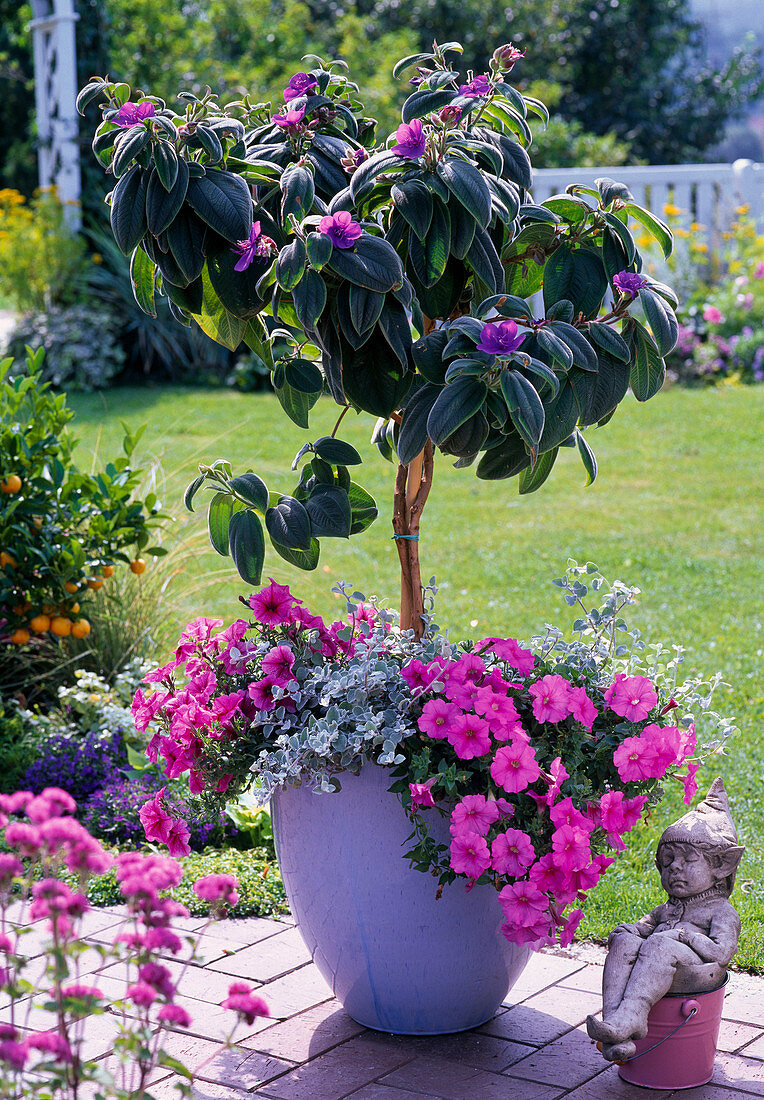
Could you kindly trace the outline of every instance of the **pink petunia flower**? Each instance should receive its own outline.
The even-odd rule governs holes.
[[[572,826],[580,831],[588,834],[592,832],[594,828],[592,821],[574,806],[571,798],[567,797],[550,808],[550,817],[556,828],[566,825]]]
[[[540,776],[540,769],[531,746],[523,742],[514,740],[498,749],[490,766],[490,773],[495,782],[505,790],[511,793],[518,793],[524,790]]]
[[[532,881],[522,881],[509,884],[502,889],[499,894],[499,901],[508,924],[522,927],[530,927],[537,923],[541,915],[548,910],[549,899]]]
[[[619,747],[614,751],[613,761],[623,782],[636,782],[652,778],[658,778],[666,772],[661,766],[659,750],[649,741],[638,736],[633,736],[625,739]]]
[[[188,842],[190,837],[190,830],[187,824],[179,819],[172,820],[167,832],[167,836],[166,843],[170,856],[177,858],[189,855],[190,851],[190,847]]]
[[[640,818],[642,809],[648,800],[646,796],[637,796],[633,798],[627,798],[622,791],[611,791],[606,793],[601,797],[598,808],[597,822],[604,830],[608,836],[608,840],[611,846],[620,850],[625,850],[626,846],[621,839],[622,835],[630,831]]]
[[[574,909],[569,915],[565,923],[560,932],[560,946],[564,948],[568,947],[573,941],[577,928],[583,916],[583,911],[580,909]]]
[[[291,681],[295,662],[294,653],[288,645],[280,644],[264,656],[261,663],[262,670],[272,681],[280,686],[284,687]]]
[[[634,722],[638,722],[647,718],[651,710],[657,702],[657,694],[652,684],[648,678],[642,676],[626,677],[619,673],[614,682],[606,692],[604,698],[613,712]]]
[[[259,711],[267,711],[275,709],[277,705],[277,701],[273,694],[273,689],[276,685],[276,681],[271,678],[266,676],[260,680],[249,684],[247,691],[248,696],[252,700]]]
[[[571,825],[566,824],[556,829],[552,837],[553,854],[555,858],[555,863],[565,872],[576,871],[588,865],[591,860],[591,853],[588,833]]]
[[[477,647],[482,651],[484,648],[494,653],[498,659],[507,663],[518,671],[521,676],[528,676],[535,666],[535,657],[530,650],[522,648],[517,640],[492,637],[481,640]]]
[[[454,808],[451,814],[450,832],[453,836],[462,833],[474,832],[483,836],[487,834],[492,824],[498,820],[500,812],[496,802],[487,800],[483,795],[466,795]]]
[[[411,810],[415,811],[419,808],[426,808],[434,806],[435,802],[432,792],[432,786],[437,780],[436,776],[423,783],[409,783],[409,788],[411,796]]]
[[[571,706],[569,696],[570,683],[560,675],[549,674],[530,686],[529,693],[533,699],[532,708],[534,716],[538,722],[556,723],[568,716],[571,712]]]
[[[277,626],[290,621],[295,602],[287,586],[278,585],[270,578],[270,584],[249,597],[249,604],[257,621],[265,625]]]
[[[571,685],[568,693],[572,716],[587,729],[591,730],[595,719],[599,713],[587,694],[583,687]]]
[[[453,723],[447,735],[448,742],[452,745],[457,756],[463,759],[472,759],[486,754],[491,748],[490,731],[487,721],[474,714],[465,713],[459,716]]]
[[[698,788],[698,784],[695,777],[701,765],[698,763],[689,763],[686,775],[677,777],[681,780],[683,787],[683,801],[686,805],[690,805],[694,796],[697,792]]]
[[[457,873],[464,874],[473,879],[479,878],[482,873],[490,867],[491,861],[487,843],[484,837],[475,832],[463,832],[453,837],[450,847],[450,866]]]
[[[500,874],[505,874],[516,876],[524,874],[528,867],[535,862],[536,855],[535,850],[531,841],[527,834],[517,829],[509,828],[494,838],[491,846],[492,868]]]

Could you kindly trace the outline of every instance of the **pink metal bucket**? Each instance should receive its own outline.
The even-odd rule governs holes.
[[[716,989],[705,993],[669,994],[655,1004],[648,1017],[648,1032],[644,1039],[636,1041],[637,1053],[619,1068],[619,1076],[627,1082],[644,1087],[658,1089],[689,1089],[707,1083],[712,1077],[726,983],[726,978],[724,984]]]

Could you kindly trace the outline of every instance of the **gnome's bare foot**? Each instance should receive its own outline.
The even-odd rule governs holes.
[[[605,1019],[600,1020],[593,1016],[588,1016],[586,1022],[588,1035],[594,1039],[610,1045],[621,1043],[627,1040],[643,1038],[647,1032],[647,1027],[645,1015],[640,1009],[639,1002],[623,1001],[616,1011]]]
[[[632,1040],[627,1040],[622,1042],[613,1044],[606,1043],[602,1043],[601,1048],[601,1052],[603,1056],[607,1061],[617,1063],[625,1062],[632,1058],[636,1053],[636,1045]]]

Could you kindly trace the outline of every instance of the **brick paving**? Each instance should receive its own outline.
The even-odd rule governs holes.
[[[347,1016],[316,969],[288,917],[275,921],[259,919],[224,922],[199,937],[200,920],[181,922],[185,935],[198,938],[203,962],[188,967],[177,999],[194,1018],[189,1031],[168,1034],[164,1048],[195,1072],[194,1100],[244,1100],[247,1096],[273,1100],[556,1100],[662,1100],[673,1097],[689,1100],[742,1100],[746,1097],[764,1097],[764,979],[734,973],[728,987],[713,1079],[708,1085],[688,1090],[648,1090],[624,1083],[593,1047],[583,1026],[587,1013],[599,1010],[603,948],[579,944],[568,950],[550,949],[534,955],[497,1015],[485,1025],[470,1032],[436,1037],[404,1037],[369,1031]],[[124,916],[117,908],[89,913],[86,932],[92,948],[83,955],[82,976],[113,1000],[125,991],[121,965],[106,966],[96,948],[110,943]],[[251,982],[268,1003],[273,1017],[238,1029],[234,1047],[223,1045],[232,1017],[218,1006],[234,976]],[[87,1054],[110,1063],[110,1050],[118,1029],[115,1016],[93,1017],[86,1032]],[[154,1100],[176,1100],[175,1077],[161,1069],[149,1089]],[[39,922],[25,939],[38,968],[43,931]],[[27,1027],[49,1027],[50,1016],[33,1007]],[[6,1005],[0,1006],[0,1021],[9,1019]],[[169,967],[178,974],[182,966],[173,959]]]

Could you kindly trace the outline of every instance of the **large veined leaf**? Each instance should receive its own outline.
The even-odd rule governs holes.
[[[208,515],[208,525],[211,544],[218,554],[222,556],[229,556],[229,525],[233,512],[233,499],[228,493],[216,493],[210,500]]]
[[[181,159],[178,164],[175,183],[170,190],[166,189],[157,171],[152,171],[149,176],[147,188],[146,202],[147,222],[149,230],[154,236],[158,236],[170,226],[180,211],[186,197],[189,181],[189,172],[187,162]]]
[[[203,300],[201,310],[193,315],[198,325],[207,336],[231,350],[235,350],[239,346],[246,328],[246,320],[236,317],[222,304],[213,287],[206,264],[202,273]]]
[[[313,174],[306,166],[294,165],[284,171],[280,183],[282,193],[281,204],[281,211],[282,221],[286,223],[288,216],[293,214],[300,223],[310,211],[314,201],[315,189]]]
[[[204,246],[206,228],[204,223],[187,207],[179,212],[167,230],[167,239],[172,256],[186,278],[191,282],[200,276],[205,261]]]
[[[429,436],[436,445],[449,437],[463,423],[483,407],[486,399],[487,389],[484,383],[473,377],[458,378],[443,389],[436,399],[428,416],[427,429]]]
[[[397,448],[399,460],[403,465],[407,465],[422,451],[428,439],[427,421],[435,401],[442,387],[425,382],[408,400],[403,412],[398,434]]]
[[[155,143],[153,150],[154,162],[157,174],[164,188],[169,192],[173,187],[176,181],[179,169],[179,157],[173,145],[167,141],[161,140]]]
[[[230,519],[228,533],[231,556],[240,576],[247,584],[258,585],[261,580],[265,551],[265,542],[262,524],[255,512],[247,509],[234,513]]]
[[[660,356],[666,356],[676,345],[678,334],[678,326],[676,317],[673,311],[660,295],[648,287],[638,290],[638,297],[642,306]]]
[[[476,226],[475,234],[471,245],[466,255],[467,261],[475,273],[488,289],[489,293],[498,293],[504,290],[504,269],[491,239],[485,231]]]
[[[488,227],[491,219],[491,194],[481,172],[468,162],[456,158],[444,159],[438,161],[437,172],[452,194],[484,229]]]
[[[133,294],[138,305],[145,313],[153,317],[157,316],[155,301],[156,267],[144,250],[140,247],[136,247],[131,258],[130,275]]]
[[[456,456],[460,459],[474,458],[483,447],[489,434],[490,429],[487,418],[482,408],[462,424],[449,436],[441,443],[440,447],[443,453]]]
[[[334,249],[328,265],[337,274],[351,282],[377,292],[386,293],[403,282],[403,271],[398,255],[387,241],[364,233],[356,242],[354,249]]]
[[[204,176],[189,180],[187,196],[189,204],[204,222],[227,240],[233,243],[248,238],[253,220],[253,205],[248,185],[240,176],[223,170],[208,168]]]
[[[549,477],[559,452],[559,447],[554,447],[538,457],[534,466],[526,468],[520,473],[519,482],[519,491],[520,495],[526,495],[539,489]]]
[[[589,335],[593,343],[612,356],[624,362],[628,362],[630,358],[629,347],[618,332],[609,325],[597,322],[589,322]]]
[[[457,97],[457,92],[453,89],[444,88],[435,90],[427,89],[415,92],[404,102],[401,115],[403,122],[408,123],[415,118],[422,118],[433,111],[438,110],[452,102]]]
[[[357,407],[376,416],[389,417],[401,404],[411,386],[412,372],[404,368],[386,340],[370,341],[356,351],[348,343],[341,339],[342,379],[346,398]]]
[[[531,461],[523,441],[517,432],[514,431],[505,435],[504,439],[498,446],[492,447],[486,451],[476,469],[476,476],[482,480],[502,480],[516,475],[529,466]]]
[[[347,489],[349,499],[351,507],[351,514],[352,520],[350,534],[355,534],[364,530],[372,524],[377,517],[378,511],[374,498],[364,489],[356,483],[351,481]]]
[[[277,504],[266,512],[265,523],[271,540],[281,546],[295,550],[310,551],[312,539],[310,518],[303,504],[295,497],[280,497]]]
[[[269,494],[265,482],[257,475],[252,472],[248,472],[231,479],[229,483],[230,489],[247,504],[264,514],[268,506]]]
[[[409,262],[417,278],[424,286],[429,288],[439,281],[444,272],[449,257],[451,234],[449,209],[438,200],[433,200],[433,213],[430,226],[426,238],[422,242],[412,229],[409,233]]]
[[[501,390],[515,428],[528,447],[535,450],[541,438],[545,422],[544,406],[534,386],[517,371],[505,370],[500,377]]]
[[[631,361],[630,384],[633,392],[638,401],[646,401],[660,390],[665,377],[665,366],[654,339],[641,323],[632,317],[624,330],[624,336],[631,350]]]
[[[271,540],[274,548],[279,555],[291,564],[304,571],[313,571],[317,566],[320,555],[320,544],[316,538],[312,538],[309,550],[305,551],[285,547],[276,542]]]
[[[115,144],[115,151],[111,165],[114,176],[118,178],[124,174],[131,162],[137,158],[150,141],[151,137],[150,131],[143,126],[137,126],[127,129],[123,129],[121,134],[117,136]]]
[[[327,291],[325,282],[319,272],[309,268],[305,272],[299,283],[291,290],[296,313],[303,326],[308,329],[313,328],[323,312],[327,299]]]
[[[347,491],[338,486],[316,485],[305,507],[310,518],[312,532],[315,537],[349,537],[352,523],[351,507]]]
[[[404,369],[408,368],[411,345],[411,331],[406,311],[394,298],[389,297],[379,317],[378,328],[388,343]]]
[[[351,178],[350,185],[350,192],[354,202],[358,202],[373,187],[376,176],[384,172],[400,171],[411,166],[411,162],[406,161],[388,150],[384,150],[371,157],[359,166]]]
[[[391,198],[398,213],[405,219],[421,242],[425,239],[432,218],[433,204],[433,197],[429,188],[419,178],[393,184],[391,191]]]
[[[146,174],[139,165],[135,165],[117,181],[111,197],[110,223],[115,240],[121,251],[126,255],[130,255],[143,238],[147,231],[146,208],[146,195],[147,181]]]
[[[578,419],[579,412],[573,388],[567,380],[561,387],[558,395],[545,405],[545,426],[538,445],[539,453],[543,453],[562,443],[572,434]]]
[[[281,406],[292,421],[299,426],[305,428],[309,428],[309,415],[310,411],[316,403],[320,395],[320,391],[307,392],[302,388],[295,387],[288,380],[286,368],[278,366],[273,377],[274,390]]]
[[[628,202],[625,208],[626,212],[643,225],[659,243],[665,258],[670,255],[673,247],[673,239],[672,234],[668,226],[650,212],[633,202]]]
[[[361,456],[354,446],[343,440],[330,436],[324,436],[315,441],[314,448],[317,455],[327,463],[334,465],[356,465],[362,462]]]
[[[552,362],[558,363],[565,371],[573,365],[573,353],[567,343],[562,340],[549,328],[541,328],[536,332],[536,337],[539,347],[545,352]]]
[[[215,294],[225,308],[236,318],[242,319],[246,326],[246,321],[256,316],[264,307],[267,298],[258,290],[259,281],[272,262],[266,257],[255,257],[245,271],[237,272],[235,268],[240,256],[229,247],[210,254],[207,259],[205,274]]]
[[[587,475],[586,486],[593,484],[597,476],[597,464],[595,456],[581,432],[576,429],[575,436],[576,445]]]
[[[614,356],[601,348],[599,355],[599,370],[594,378],[595,384],[589,389],[586,407],[581,413],[579,420],[582,426],[598,423],[613,412],[626,394],[629,385],[630,363]]]
[[[563,320],[552,322],[551,329],[560,340],[564,341],[571,350],[574,364],[583,370],[595,372],[598,368],[597,354],[581,331]]]
[[[277,282],[282,289],[290,291],[298,284],[303,275],[307,261],[307,254],[305,245],[301,239],[296,238],[281,250],[277,259],[275,269]]]
[[[608,286],[606,274],[601,259],[594,253],[582,248],[574,249],[569,245],[563,244],[550,256],[545,265],[543,279],[544,304],[547,309],[558,300],[564,298],[572,302],[576,311],[588,316],[598,311]]]
[[[369,290],[356,284],[350,284],[348,300],[350,315],[353,326],[358,333],[364,333],[373,328],[377,321],[385,303],[385,294]]]

